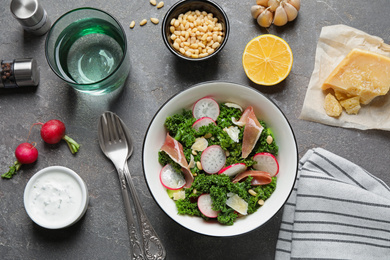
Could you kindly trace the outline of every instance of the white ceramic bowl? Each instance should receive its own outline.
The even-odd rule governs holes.
[[[175,221],[181,225],[195,232],[206,235],[221,237],[243,234],[261,226],[274,216],[283,206],[288,198],[293,188],[297,174],[298,160],[298,154],[296,141],[291,127],[288,121],[280,109],[271,101],[258,91],[252,88],[232,83],[222,82],[206,82],[190,88],[174,96],[165,103],[156,114],[151,122],[147,131],[143,146],[143,166],[146,181],[152,195],[163,211]],[[165,140],[166,132],[164,126],[165,118],[179,112],[184,108],[190,109],[195,101],[205,96],[211,96],[219,102],[230,102],[237,103],[245,109],[247,106],[252,105],[257,117],[265,121],[272,130],[279,148],[278,159],[280,170],[278,175],[276,190],[258,211],[245,217],[238,218],[232,226],[224,226],[213,221],[208,222],[199,217],[195,217],[184,215],[178,215],[175,203],[168,196],[158,177],[162,167],[158,161],[158,153]]]
[[[34,174],[26,185],[24,193],[24,205],[27,213],[34,222],[40,226],[49,229],[58,229],[70,226],[77,222],[85,213],[87,209],[89,200],[88,192],[86,184],[77,173],[68,168],[60,166],[52,166],[43,169]]]

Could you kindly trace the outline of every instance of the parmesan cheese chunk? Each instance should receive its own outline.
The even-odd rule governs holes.
[[[376,53],[358,49],[353,49],[340,63],[327,78],[322,86],[323,91],[324,90],[331,88],[336,92],[343,93],[349,97],[354,96],[358,96],[360,99],[360,103],[367,104],[373,100],[376,96],[386,95],[390,87],[390,58]]]

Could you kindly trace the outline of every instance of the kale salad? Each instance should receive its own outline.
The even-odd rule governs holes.
[[[165,125],[167,132],[166,140],[159,152],[159,162],[163,167],[160,173],[160,181],[167,190],[168,195],[174,200],[179,214],[202,217],[206,220],[216,219],[220,223],[226,225],[233,225],[234,221],[239,217],[254,213],[260,208],[276,189],[276,183],[279,166],[276,157],[278,153],[278,147],[272,132],[265,122],[255,116],[252,105],[243,110],[239,105],[232,103],[217,103],[212,97],[205,97],[194,103],[192,110],[184,109],[179,113],[166,118]]]

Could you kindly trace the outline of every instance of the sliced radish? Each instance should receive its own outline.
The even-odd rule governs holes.
[[[271,177],[272,177],[278,174],[279,170],[279,165],[277,160],[274,155],[264,152],[262,153],[258,153],[254,155],[253,160],[257,162],[257,163],[253,165],[253,168],[260,171],[264,171],[269,173]]]
[[[230,165],[221,169],[218,173],[219,174],[224,174],[230,177],[233,177],[239,174],[240,173],[244,172],[247,168],[245,164],[246,163],[235,163],[237,164]]]
[[[192,126],[196,131],[198,131],[200,127],[210,125],[208,124],[214,123],[212,124],[216,125],[216,123],[212,118],[208,117],[202,117],[197,120],[196,120]]]
[[[211,218],[216,218],[218,215],[219,211],[216,211],[212,209],[212,200],[210,194],[203,194],[199,196],[197,203],[199,209],[204,216]]]
[[[218,103],[213,99],[209,97],[205,97],[200,99],[194,104],[193,109],[194,110],[192,110],[194,118],[199,119],[203,117],[208,117],[214,120],[215,121],[218,117],[220,112]]]
[[[204,171],[209,174],[213,174],[217,173],[224,167],[226,160],[226,155],[224,150],[218,145],[212,145],[207,148],[202,152],[201,159],[201,164]]]
[[[177,190],[183,188],[186,183],[185,179],[182,174],[175,169],[173,167],[171,164],[166,164],[168,165],[164,166],[160,172],[160,180],[163,186],[168,189],[171,190]]]

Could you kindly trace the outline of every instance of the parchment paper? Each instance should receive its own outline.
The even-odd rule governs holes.
[[[338,118],[329,117],[323,108],[325,95],[328,93],[320,89],[324,81],[350,51],[354,48],[358,48],[378,53],[390,57],[390,45],[385,44],[381,38],[367,34],[367,33],[345,25],[334,25],[322,28],[317,46],[315,60],[315,65],[306,94],[302,110],[299,119],[307,120],[335,126],[350,128],[355,128],[363,130],[372,129],[390,130],[390,97],[389,93],[386,95],[377,97],[367,105],[360,105],[362,106],[357,115],[348,115],[344,110],[341,116]]]

